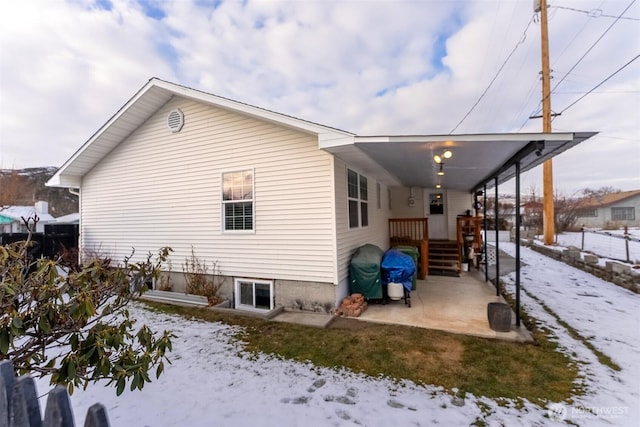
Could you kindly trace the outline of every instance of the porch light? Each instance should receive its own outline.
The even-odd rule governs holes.
[[[442,164],[444,161],[444,159],[450,159],[453,155],[453,154],[450,150],[446,149],[445,149],[442,155],[437,154],[433,156],[434,162],[437,164]]]
[[[443,186],[439,183],[437,183],[436,186],[437,189],[439,189]]]
[[[437,173],[438,176],[443,176],[444,174],[443,168],[443,164],[441,163],[440,162],[440,167]]]

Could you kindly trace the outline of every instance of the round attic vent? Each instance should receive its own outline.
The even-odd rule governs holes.
[[[170,112],[167,117],[167,125],[170,130],[174,133],[179,132],[182,128],[184,124],[184,116],[181,110],[177,109]]]

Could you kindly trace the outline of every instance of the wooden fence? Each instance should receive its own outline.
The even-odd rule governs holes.
[[[4,360],[0,362],[0,427],[74,427],[74,417],[66,387],[56,385],[48,394],[45,411],[44,419],[42,419],[35,382],[30,376],[22,376],[16,379],[12,362]],[[101,403],[96,403],[89,408],[85,420],[84,427],[109,427],[109,423],[106,409]]]

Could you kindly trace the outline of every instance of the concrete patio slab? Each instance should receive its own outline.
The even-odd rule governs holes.
[[[428,276],[426,280],[419,280],[415,291],[411,291],[411,308],[404,304],[404,300],[391,302],[387,304],[370,304],[367,310],[357,319],[363,321],[411,326],[444,331],[452,333],[520,342],[533,342],[532,334],[523,326],[515,327],[515,314],[512,315],[512,324],[510,332],[496,332],[489,327],[487,312],[487,305],[491,302],[506,302],[502,297],[497,296],[493,284],[484,281],[484,274],[478,271],[461,272],[460,277]]]

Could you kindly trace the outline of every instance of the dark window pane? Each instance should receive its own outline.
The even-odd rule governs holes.
[[[249,282],[241,282],[239,287],[240,289],[240,304],[245,305],[253,306],[253,283]]]
[[[368,203],[363,202],[362,201],[360,205],[361,207],[361,226],[368,226]]]
[[[357,173],[351,170],[348,170],[348,197],[353,198],[358,198],[358,177]]]
[[[352,228],[358,227],[358,203],[357,201],[349,200],[348,204],[349,208],[349,227]]]
[[[360,199],[363,200],[368,200],[368,197],[367,178],[363,176],[360,176]]]
[[[430,203],[429,210],[432,215],[444,214],[443,195],[442,193],[439,193],[435,194],[430,194]]]
[[[262,309],[270,309],[270,301],[271,297],[270,292],[270,285],[262,283],[255,283],[255,307]]]

